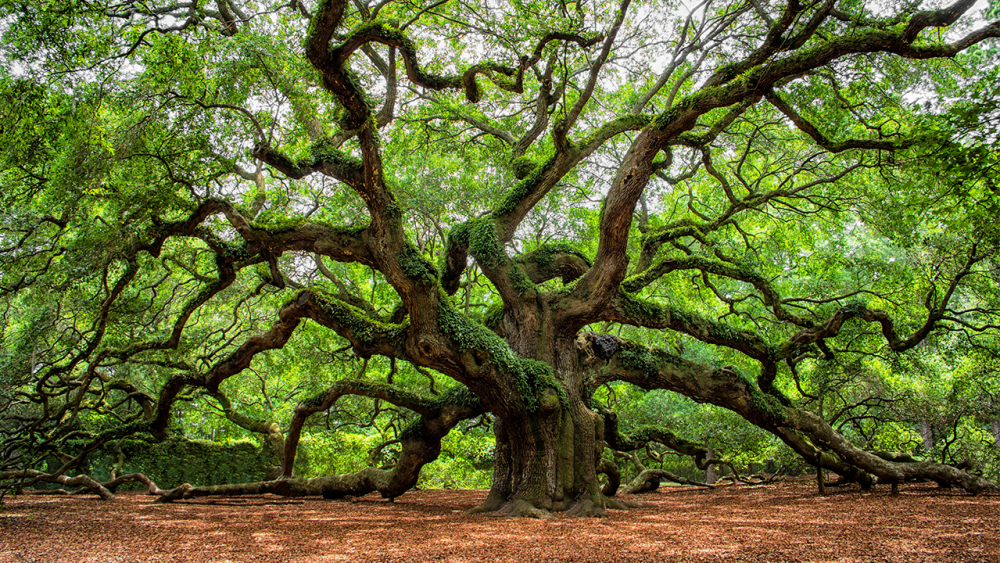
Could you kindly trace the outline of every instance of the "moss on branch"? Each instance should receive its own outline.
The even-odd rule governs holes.
[[[315,313],[310,315],[318,323],[334,330],[351,341],[361,354],[365,355],[371,350],[377,350],[387,355],[397,357],[402,356],[401,347],[405,339],[408,329],[407,325],[385,323],[368,315],[362,310],[335,297],[323,294],[318,290],[306,291],[306,296],[316,306]]]
[[[528,278],[534,283],[540,283],[557,277],[562,278],[563,284],[568,284],[582,276],[592,265],[590,259],[575,247],[564,243],[544,244],[537,249],[516,258],[515,262],[523,268]]]
[[[556,155],[552,155],[543,164],[537,165],[505,195],[501,201],[494,210],[492,214],[493,218],[500,219],[515,211],[520,206],[523,201],[529,197],[542,182],[546,174],[556,164]]]
[[[512,383],[529,412],[537,411],[547,389],[554,389],[561,404],[566,405],[568,400],[565,389],[556,379],[550,366],[542,362],[519,357],[504,340],[479,323],[471,320],[450,306],[443,303],[439,309],[438,320],[440,329],[456,343],[460,353],[469,353],[477,356],[477,364],[495,370],[499,383]]]
[[[642,299],[621,290],[618,297],[616,309],[622,314],[611,319],[622,323],[650,328],[668,328],[687,334],[703,342],[724,346],[738,351],[759,360],[772,360],[778,357],[778,350],[754,333],[710,319],[689,311],[661,305],[652,301]]]

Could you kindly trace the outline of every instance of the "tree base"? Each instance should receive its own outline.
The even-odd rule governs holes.
[[[502,517],[550,519],[555,517],[555,513],[561,513],[567,516],[576,517],[582,517],[603,518],[607,516],[607,510],[626,510],[644,507],[648,504],[606,497],[602,497],[603,507],[588,498],[580,499],[570,502],[554,502],[551,507],[543,507],[524,499],[513,499],[505,502],[489,499],[482,504],[467,511],[466,514],[484,514]]]

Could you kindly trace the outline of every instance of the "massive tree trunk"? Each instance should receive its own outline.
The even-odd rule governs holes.
[[[606,508],[626,508],[622,502],[608,499],[602,494],[597,476],[604,444],[604,418],[589,407],[576,338],[555,336],[547,307],[542,306],[525,316],[533,323],[505,321],[507,343],[516,351],[526,357],[543,362],[551,367],[560,388],[549,387],[542,390],[535,401],[526,401],[521,397],[506,397],[503,402],[489,405],[495,416],[495,464],[491,489],[487,499],[476,511],[489,511],[518,516],[545,516],[550,511],[565,511],[572,515],[603,516]]]
[[[568,511],[572,514],[601,516],[606,503],[597,481],[597,468],[603,443],[595,439],[602,420],[577,400],[569,405],[551,404],[548,409],[524,413],[520,418],[498,419],[495,425],[496,449],[493,481],[487,501],[476,510],[516,515],[544,515],[544,511]]]

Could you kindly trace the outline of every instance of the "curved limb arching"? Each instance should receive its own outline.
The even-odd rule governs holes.
[[[1000,492],[997,484],[952,466],[933,462],[902,462],[886,460],[876,454],[858,448],[821,418],[809,412],[783,405],[772,396],[761,391],[747,378],[731,367],[715,368],[693,362],[666,352],[623,340],[620,349],[606,366],[599,368],[594,384],[599,385],[612,380],[626,381],[646,390],[665,389],[683,394],[697,401],[710,403],[735,412],[750,422],[775,434],[811,462],[863,481],[863,474],[873,475],[886,482],[929,479],[959,487],[971,493]],[[815,457],[811,460],[806,452],[812,452]]]
[[[357,395],[380,399],[392,404],[408,409],[424,417],[434,417],[439,415],[443,405],[456,401],[460,396],[468,403],[473,404],[478,403],[466,392],[454,391],[433,399],[425,398],[412,393],[400,390],[391,385],[356,380],[347,379],[338,381],[321,393],[300,403],[296,408],[289,426],[283,459],[282,474],[287,478],[291,477],[298,445],[303,427],[309,417],[316,413],[328,410],[344,395]]]

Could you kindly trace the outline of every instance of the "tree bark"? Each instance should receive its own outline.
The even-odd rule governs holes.
[[[499,514],[517,516],[548,517],[553,510],[581,516],[603,517],[607,508],[625,509],[627,505],[603,495],[597,478],[604,444],[604,419],[600,414],[590,409],[583,395],[583,374],[576,338],[558,338],[544,306],[523,317],[535,320],[533,324],[513,323],[510,318],[505,319],[508,344],[524,357],[540,360],[552,367],[561,390],[547,388],[538,399],[536,409],[517,397],[485,406],[498,417],[494,427],[496,447],[493,481],[487,500],[472,512],[495,512]]]
[[[473,512],[496,512],[504,515],[546,517],[550,511],[564,511],[570,514],[586,516],[603,516],[606,508],[624,508],[619,502],[610,502],[600,490],[597,477],[603,443],[596,438],[603,433],[603,419],[584,405],[578,396],[571,398],[568,405],[561,404],[559,397],[552,397],[551,401],[542,405],[537,412],[526,411],[517,416],[501,416],[495,423],[496,450],[493,482],[487,500]]]

